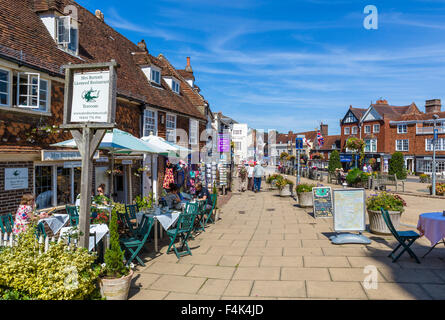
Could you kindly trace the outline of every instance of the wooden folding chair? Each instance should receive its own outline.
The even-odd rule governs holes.
[[[394,227],[390,219],[388,211],[381,208],[380,209],[383,217],[386,224],[388,228],[399,243],[399,245],[387,256],[392,258],[392,262],[396,262],[401,256],[405,251],[409,253],[410,256],[416,260],[416,262],[420,264],[420,260],[418,258],[410,248],[410,247],[420,236],[419,234],[413,231],[397,231]],[[394,256],[395,252],[401,247],[404,249],[395,257]]]
[[[142,260],[139,256],[139,252],[141,251],[145,244],[148,238],[154,223],[154,218],[150,217],[144,215],[141,222],[141,234],[143,234],[142,240],[136,237],[128,238],[124,238],[120,240],[121,244],[125,249],[129,251],[131,255],[126,264],[128,266],[135,258],[142,266],[146,266]]]
[[[178,259],[183,255],[192,254],[187,241],[192,231],[193,231],[195,218],[197,217],[198,211],[198,203],[187,203],[186,208],[184,213],[179,216],[176,228],[174,229],[167,230],[167,234],[170,239],[170,244],[168,248],[167,253],[169,253],[172,247]],[[180,250],[176,247],[175,242],[178,237],[181,241]]]

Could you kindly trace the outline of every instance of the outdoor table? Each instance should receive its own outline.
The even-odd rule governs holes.
[[[155,252],[159,252],[158,243],[158,221],[166,232],[178,219],[181,213],[181,211],[170,209],[163,211],[159,208],[155,208],[146,212],[140,212],[136,213],[137,223],[140,224],[142,219],[143,215],[154,218],[154,242]]]
[[[105,224],[94,224],[90,225],[90,234],[95,233],[96,233],[96,243],[94,243],[94,237],[90,235],[89,244],[89,251],[92,251],[95,246],[97,246],[104,236],[109,232],[109,227]],[[67,238],[69,235],[71,230],[73,230],[73,227],[63,227],[60,231],[60,237],[66,236]]]
[[[62,227],[64,227],[69,220],[69,215],[67,214],[55,214],[47,218],[41,219],[40,218],[39,223],[46,224],[52,232],[54,236],[55,235],[59,232]]]
[[[420,215],[417,228],[420,232],[421,236],[425,236],[431,243],[433,245],[427,253],[423,257],[430,253],[441,241],[445,244],[445,217],[442,212],[433,212],[429,213],[424,213]]]

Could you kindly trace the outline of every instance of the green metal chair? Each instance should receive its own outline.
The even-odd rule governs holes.
[[[420,236],[419,234],[413,231],[397,231],[394,227],[391,221],[388,211],[381,208],[380,209],[383,217],[386,224],[388,228],[399,243],[399,245],[387,256],[392,258],[392,262],[396,262],[400,258],[402,254],[406,251],[408,252],[410,256],[416,260],[416,262],[420,264],[420,260],[418,258],[410,248],[410,247]],[[404,249],[395,257],[394,256],[395,252],[401,247]]]
[[[204,223],[206,211],[206,200],[198,200],[197,202],[198,206],[198,210],[196,216],[196,221],[194,222],[194,226],[193,231],[205,231],[205,227]]]
[[[126,264],[128,266],[135,258],[142,266],[146,266],[142,260],[138,255],[141,250],[147,241],[149,235],[154,223],[154,218],[150,217],[144,215],[141,222],[141,234],[143,234],[142,240],[135,237],[127,238],[123,238],[120,240],[121,244],[125,249],[129,251],[131,255]]]
[[[42,237],[43,235],[43,239],[46,239],[47,235],[47,234],[44,227],[43,222],[39,222],[37,225],[36,232],[37,239],[39,239],[41,235]]]
[[[69,216],[70,226],[77,226],[79,223],[79,215],[78,210],[76,206],[72,206],[66,205],[66,212],[67,212]]]
[[[175,229],[167,230],[167,234],[170,239],[170,244],[168,248],[167,253],[169,253],[172,247],[178,259],[182,256],[189,254],[192,255],[191,251],[188,245],[187,241],[194,227],[194,221],[198,214],[198,203],[187,203],[185,210],[185,212],[180,215]],[[179,251],[175,244],[175,242],[178,237],[181,242],[180,249]]]
[[[0,217],[0,229],[2,233],[12,233],[14,225],[14,220],[12,214],[8,213],[10,214],[2,215]]]
[[[216,207],[217,199],[217,194],[213,194],[209,195],[211,196],[212,203],[212,207],[207,213],[206,211],[207,217],[204,223],[206,225],[210,222],[214,223],[215,222],[212,217],[212,215]]]
[[[138,205],[136,204],[132,205],[125,205],[125,210],[127,214],[132,220],[136,219],[136,214],[139,210]]]

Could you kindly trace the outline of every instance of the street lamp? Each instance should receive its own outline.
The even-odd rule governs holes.
[[[433,154],[432,173],[432,195],[435,196],[436,194],[436,149],[437,131],[436,127],[437,119],[440,117],[436,114],[434,114],[433,117],[434,121],[433,122],[433,141],[432,139],[433,147]]]

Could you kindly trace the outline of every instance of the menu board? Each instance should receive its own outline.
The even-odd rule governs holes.
[[[312,189],[313,197],[313,212],[315,218],[324,217],[333,217],[332,189],[329,187],[316,187]]]
[[[365,231],[365,199],[366,197],[364,189],[338,189],[333,191],[334,209],[334,229],[336,232],[347,231]]]

